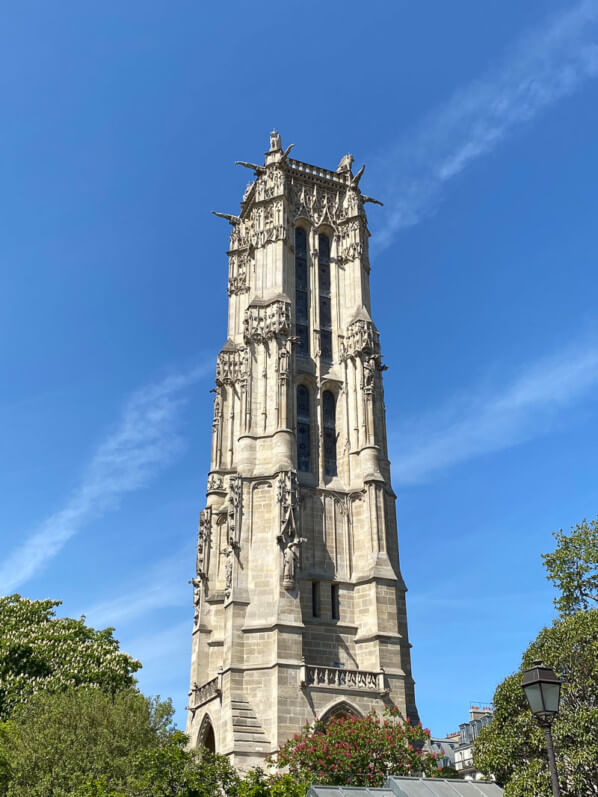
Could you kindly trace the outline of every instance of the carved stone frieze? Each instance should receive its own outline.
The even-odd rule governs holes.
[[[219,354],[217,359],[216,376],[216,382],[217,386],[232,384],[247,378],[248,374],[248,352],[246,347],[242,347],[226,346]]]
[[[291,327],[291,306],[289,301],[278,299],[267,304],[260,304],[250,305],[246,310],[244,322],[244,338],[246,343],[253,341],[260,342],[271,339],[277,336],[289,336]]]
[[[339,230],[339,238],[338,255],[341,262],[345,262],[356,259],[367,257],[368,249],[368,233],[365,221],[360,218],[355,218],[344,223]]]
[[[207,492],[215,491],[219,491],[223,490],[224,484],[224,480],[221,475],[213,473],[209,475],[207,483]]]
[[[228,296],[244,293],[249,291],[248,274],[249,266],[251,261],[248,252],[232,252],[229,256],[229,269]]]
[[[256,184],[255,195],[255,201],[258,202],[274,198],[280,196],[284,193],[285,177],[283,171],[279,168],[266,168],[265,174],[261,175]]]
[[[378,354],[380,350],[379,333],[371,320],[364,318],[358,318],[351,322],[347,328],[344,339],[343,348],[343,359],[364,355]]]
[[[241,218],[232,228],[229,245],[229,254],[236,251],[246,249],[253,243],[254,228],[252,218]]]
[[[302,184],[293,188],[290,194],[290,222],[294,225],[297,218],[304,218],[310,221],[316,227],[324,223],[329,223],[334,229],[343,218],[341,197],[337,186],[331,186],[331,190],[327,190],[318,185],[308,186]]]
[[[304,677],[302,681],[302,687],[323,687],[327,688],[334,687],[338,688],[374,691],[384,691],[384,671],[376,672],[346,669],[326,666],[303,665]]]

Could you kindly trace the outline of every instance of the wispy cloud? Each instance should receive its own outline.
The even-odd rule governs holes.
[[[136,573],[133,583],[120,590],[116,597],[95,604],[79,612],[86,616],[88,622],[94,627],[117,626],[135,620],[156,610],[191,606],[192,591],[187,582],[191,572],[194,561],[193,547],[194,539],[189,537],[190,545],[175,554],[156,563],[141,573]]]
[[[493,150],[510,134],[559,100],[569,95],[584,81],[598,76],[598,0],[583,0],[551,20],[541,28],[522,38],[505,58],[502,64],[482,78],[457,91],[444,107],[435,110],[410,134],[372,165],[372,182],[377,184],[375,190],[387,201],[381,228],[376,233],[376,245],[382,249],[389,245],[397,232],[418,222],[436,207],[446,184],[477,159]]]
[[[158,383],[147,386],[134,393],[126,403],[118,426],[98,448],[85,471],[81,484],[62,509],[50,517],[4,561],[0,569],[0,593],[10,592],[30,578],[52,558],[84,525],[117,505],[122,496],[145,486],[156,473],[172,462],[182,449],[182,441],[177,431],[176,422],[185,399],[184,390],[207,374],[207,367],[202,366],[182,374],[172,375]]]
[[[503,389],[470,391],[464,396],[457,397],[438,410],[422,417],[410,419],[400,425],[393,438],[393,473],[396,480],[402,483],[414,483],[423,481],[436,471],[477,456],[511,447],[546,431],[565,410],[582,399],[598,384],[598,344],[594,343],[575,348],[567,349],[533,364]]]

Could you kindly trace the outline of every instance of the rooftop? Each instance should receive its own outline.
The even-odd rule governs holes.
[[[342,786],[312,786],[306,797],[503,797],[503,789],[493,782],[485,781],[468,781],[452,779],[442,779],[419,777],[389,777],[382,788],[377,788]]]

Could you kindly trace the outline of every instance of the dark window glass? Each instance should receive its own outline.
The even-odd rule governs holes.
[[[326,476],[337,476],[336,428],[336,404],[334,394],[329,391],[325,391],[322,396],[323,418],[324,470]]]
[[[296,255],[305,257],[307,250],[307,239],[306,232],[303,228],[299,227],[296,230],[295,241]]]
[[[330,330],[322,330],[320,335],[321,345],[321,350],[322,358],[331,362],[332,358],[332,334]]]
[[[320,323],[323,328],[330,329],[331,327],[331,302],[330,297],[322,296],[320,300]]]
[[[320,298],[319,302],[320,316],[320,344],[321,355],[324,360],[331,361],[333,356],[332,347],[332,315],[331,310],[330,287],[331,282],[330,275],[330,239],[325,235],[319,235],[318,246],[318,268],[319,290]]]
[[[299,385],[296,392],[297,400],[297,466],[299,471],[307,472],[311,471],[310,445],[310,399],[308,389],[303,385]]]
[[[309,391],[306,386],[300,384],[297,388],[297,411],[298,419],[305,420],[309,423],[310,417],[310,410]]]
[[[333,394],[330,390],[323,393],[323,414],[324,426],[335,428],[336,418],[336,412],[335,399]]]
[[[299,295],[298,297],[296,308],[296,319],[297,325],[306,325],[308,318],[308,312],[307,301],[299,301]]]
[[[312,617],[320,617],[320,592],[319,590],[320,586],[319,582],[312,582]]]
[[[309,282],[307,252],[307,236],[305,230],[299,227],[295,231],[295,267],[296,289],[296,320],[297,354],[309,356]]]
[[[339,584],[331,584],[331,613],[332,619],[336,620],[340,619],[339,590]]]
[[[299,291],[307,291],[308,284],[307,267],[307,261],[305,256],[296,255],[296,289]]]
[[[330,293],[330,243],[328,237],[324,235],[319,235],[319,281],[320,291],[326,293]]]
[[[307,356],[309,352],[309,335],[307,326],[297,326],[296,333],[297,331],[297,353]]]

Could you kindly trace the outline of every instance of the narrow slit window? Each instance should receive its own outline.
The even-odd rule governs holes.
[[[322,396],[323,422],[324,468],[324,472],[326,476],[337,476],[337,445],[336,422],[336,401],[333,393],[329,391],[325,391]]]
[[[332,619],[336,620],[340,619],[339,588],[339,584],[331,584],[331,613]]]
[[[299,471],[308,472],[311,470],[311,458],[310,454],[311,438],[310,397],[308,388],[304,385],[299,385],[296,392],[297,402],[297,466]]]
[[[312,584],[312,617],[320,617],[320,586],[319,582],[314,581]]]
[[[322,359],[328,361],[332,361],[333,357],[332,346],[332,320],[330,287],[331,283],[330,260],[330,240],[327,235],[320,234],[318,240],[319,297],[320,321],[320,346]]]
[[[296,317],[297,355],[309,356],[309,281],[307,251],[307,238],[306,231],[299,226],[295,231],[295,247]]]

